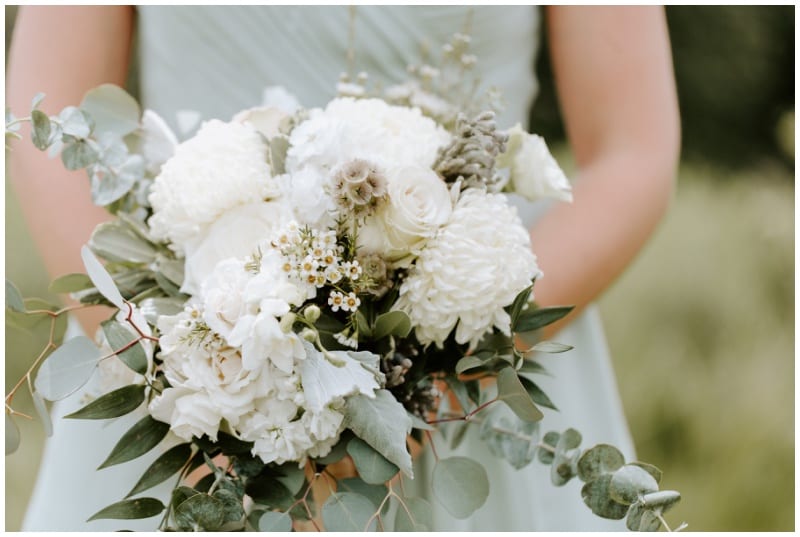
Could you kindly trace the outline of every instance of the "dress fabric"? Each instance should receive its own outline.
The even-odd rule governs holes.
[[[348,35],[351,12],[346,6],[228,6],[147,6],[138,8],[137,21],[142,105],[156,111],[177,131],[177,111],[194,109],[204,118],[229,119],[239,110],[260,104],[264,87],[278,85],[288,88],[305,107],[322,106],[334,96],[339,73],[347,70]],[[406,79],[406,65],[418,62],[421,42],[435,51],[471,19],[469,31],[482,80],[501,88],[507,108],[497,116],[501,129],[525,120],[538,88],[533,69],[539,38],[539,10],[530,6],[359,6],[354,13],[355,67],[386,86]],[[118,439],[141,416],[132,414],[110,423],[60,419],[80,405],[81,392],[54,406],[54,435],[47,441],[40,473],[22,529],[72,531],[155,530],[159,518],[134,521],[103,520],[84,522],[97,510],[123,498],[148,466],[166,448],[158,449],[134,461],[96,471]],[[455,520],[431,497],[435,530],[474,531],[611,531],[624,529],[624,522],[599,519],[582,502],[577,478],[561,488],[550,484],[549,467],[536,461],[519,470],[489,453],[475,426],[456,450],[450,451],[446,440],[437,433],[434,440],[439,457],[456,454],[477,458],[487,470],[491,492],[486,504],[467,520]],[[622,409],[597,308],[591,306],[553,339],[576,347],[567,353],[540,358],[552,375],[535,379],[560,410],[546,412],[540,432],[576,428],[583,434],[583,447],[609,442],[622,450],[628,460],[635,460],[633,446]],[[415,478],[405,489],[429,498],[432,457],[429,447],[416,463]],[[546,205],[533,205],[513,199],[528,224],[546,209]],[[144,494],[167,499],[172,480]]]

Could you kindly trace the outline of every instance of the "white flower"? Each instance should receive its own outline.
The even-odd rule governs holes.
[[[307,167],[288,174],[284,174],[276,178],[285,193],[287,201],[290,205],[298,222],[317,228],[324,229],[332,226],[335,221],[336,202],[325,191],[330,182],[330,178],[315,167]]]
[[[260,136],[252,127],[238,123],[229,123],[213,120],[203,124],[197,135],[178,146],[173,157],[163,164],[160,174],[154,180],[149,198],[154,214],[149,221],[153,236],[158,239],[169,239],[175,251],[183,254],[186,243],[196,240],[207,228],[227,211],[238,206],[276,197],[279,193],[278,186],[272,178],[266,155],[266,147]]]
[[[245,269],[243,262],[236,259],[227,259],[218,263],[211,274],[204,282],[202,288],[203,312],[203,318],[208,327],[227,339],[241,316],[251,313],[255,313],[254,308],[245,301],[244,292],[247,285],[254,276]]]
[[[380,99],[365,99],[339,98],[331,101],[324,110],[316,109],[312,110],[309,118],[294,129],[290,137],[290,148],[287,155],[287,170],[292,173],[306,166],[312,166],[326,173],[331,171],[339,165],[357,159],[366,159],[379,165],[385,170],[398,166],[413,165],[431,167],[436,159],[438,149],[449,142],[451,136],[431,119],[424,116],[418,109],[391,105]]]
[[[262,97],[262,105],[266,107],[274,107],[279,109],[288,114],[293,114],[299,110],[301,106],[297,97],[282,86],[268,86],[263,90]]]
[[[549,151],[544,139],[540,136],[527,133],[518,124],[508,130],[509,138],[506,151],[497,157],[496,163],[499,168],[510,168],[510,178],[514,191],[532,201],[548,197],[571,202],[572,198],[571,187],[567,178]]]
[[[172,157],[178,144],[178,141],[175,135],[163,119],[152,110],[148,109],[144,111],[142,118],[142,129],[140,150],[142,155],[145,160],[147,171],[154,174],[158,173],[161,167],[168,159]]]
[[[418,340],[424,344],[433,342],[440,346],[455,327],[455,341],[469,344],[473,348],[487,331],[495,327],[509,335],[510,318],[504,310],[539,272],[535,257],[531,251],[529,236],[516,213],[502,194],[489,194],[477,189],[467,189],[462,195],[453,211],[450,219],[420,254],[400,288],[400,297],[393,308],[408,312]]]
[[[232,119],[233,122],[244,123],[249,125],[268,139],[281,135],[280,130],[281,126],[287,123],[290,116],[287,112],[277,107],[271,106],[263,106],[244,110],[236,114]]]
[[[232,208],[224,213],[214,222],[209,225],[193,239],[185,243],[185,254],[184,281],[180,290],[192,296],[198,293],[204,280],[209,277],[217,263],[226,258],[237,258],[242,259],[255,253],[259,247],[267,247],[270,237],[292,216],[289,207],[281,199],[267,202],[256,202]]]
[[[393,172],[388,179],[388,203],[384,203],[373,216],[367,217],[365,224],[359,231],[358,240],[361,254],[379,254],[388,261],[399,264],[411,254],[416,254],[449,218],[452,211],[452,200],[446,185],[436,173],[427,168],[409,166]]]
[[[217,406],[206,393],[180,388],[167,388],[149,404],[148,410],[154,419],[170,424],[170,430],[177,436],[189,442],[193,437],[201,437],[206,434],[212,441],[216,441],[222,417]]]

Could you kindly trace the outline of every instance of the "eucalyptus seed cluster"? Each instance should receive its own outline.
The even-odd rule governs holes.
[[[448,146],[441,150],[434,168],[447,182],[463,181],[462,188],[473,187],[483,187],[493,191],[498,190],[499,177],[495,173],[495,160],[498,155],[505,151],[508,135],[497,130],[494,111],[483,111],[471,120],[460,113],[457,119],[454,138]]]
[[[431,378],[422,372],[419,347],[402,340],[394,350],[381,358],[381,370],[386,378],[386,387],[392,394],[407,410],[423,419],[436,409],[441,394],[435,387]]]
[[[358,260],[363,270],[362,285],[362,290],[371,294],[377,297],[383,296],[394,285],[387,265],[384,259],[380,255],[372,254],[363,257],[359,257]]]
[[[331,195],[340,207],[356,215],[369,214],[382,201],[386,199],[387,193],[387,182],[385,176],[374,164],[362,159],[355,159],[340,166],[334,173],[331,190]]]

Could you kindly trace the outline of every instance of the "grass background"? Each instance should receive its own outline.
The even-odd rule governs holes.
[[[693,531],[792,531],[795,519],[794,450],[794,118],[784,110],[793,106],[794,83],[776,78],[794,70],[785,68],[787,35],[794,35],[792,8],[670,6],[668,10],[683,117],[686,160],[679,171],[678,189],[670,211],[643,252],[599,301],[624,404],[640,457],[661,467],[665,474],[662,487],[680,490],[684,499],[666,517],[673,524],[686,520]],[[5,530],[18,531],[38,465],[44,435],[38,423],[18,420],[24,441],[20,450],[5,459]],[[6,182],[6,274],[26,296],[42,296],[48,282]],[[42,336],[6,329],[6,392],[43,346]],[[543,84],[537,124],[550,141],[558,137],[557,110],[546,70],[540,74]],[[15,7],[6,6],[8,37]],[[20,410],[34,412],[23,391]]]

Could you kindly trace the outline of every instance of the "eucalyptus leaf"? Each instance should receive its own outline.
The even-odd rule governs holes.
[[[289,509],[295,500],[294,496],[286,486],[272,476],[261,476],[249,480],[246,486],[246,493],[258,504],[278,509]]]
[[[160,255],[157,257],[156,264],[157,270],[165,277],[173,283],[178,286],[182,285],[184,280],[184,260],[170,259]]]
[[[59,294],[70,293],[87,289],[92,288],[93,284],[91,280],[86,274],[78,273],[71,273],[60,277],[52,281],[49,287],[49,292]]]
[[[132,460],[146,453],[156,446],[166,435],[169,430],[169,424],[158,421],[148,415],[132,426],[122,437],[115,446],[107,458],[97,469],[101,469]]]
[[[552,341],[543,341],[534,345],[530,350],[532,351],[548,353],[560,353],[568,351],[575,347],[568,345]]]
[[[508,311],[511,321],[512,326],[514,325],[522,312],[530,303],[530,296],[534,285],[532,284],[519,293],[514,300]]]
[[[577,463],[579,459],[580,453],[578,449],[582,440],[580,433],[576,429],[569,428],[560,435],[555,447],[554,458],[551,465],[551,481],[554,485],[559,486],[563,485],[577,475]]]
[[[618,520],[624,518],[630,506],[616,502],[611,496],[609,488],[611,480],[611,474],[603,474],[599,478],[585,484],[581,490],[581,495],[586,505],[591,509],[593,513],[603,518]]]
[[[292,528],[292,519],[287,513],[274,511],[265,511],[258,520],[258,531],[265,532],[290,532]]]
[[[542,419],[543,415],[533,402],[514,369],[507,366],[499,372],[497,377],[498,399],[504,402],[523,420],[534,422]]]
[[[340,436],[340,438],[336,445],[334,445],[330,452],[326,455],[316,460],[318,464],[328,465],[339,461],[347,455],[347,446],[349,443],[350,439],[354,437],[352,432],[346,429]]]
[[[611,496],[616,502],[627,504],[632,504],[636,502],[644,495],[658,490],[658,484],[652,476],[645,470],[637,466],[631,465],[625,465],[612,474],[609,490]]]
[[[375,512],[384,504],[381,511],[382,515],[386,513],[390,506],[388,501],[384,503],[384,500],[388,493],[388,488],[382,484],[369,484],[359,478],[346,478],[337,482],[337,489],[341,492],[353,492],[361,495],[370,500],[374,507]]]
[[[48,148],[51,135],[51,123],[49,117],[43,112],[39,110],[32,110],[31,117],[32,126],[31,135],[32,141],[35,147],[41,150],[44,150]]]
[[[537,448],[539,423],[521,420],[505,406],[496,406],[486,415],[480,429],[480,435],[494,456],[506,459],[516,470],[525,467],[535,458]]]
[[[163,315],[175,315],[183,310],[183,302],[179,299],[171,297],[154,297],[147,298],[139,302],[139,308],[148,323],[154,326],[156,325],[159,317]]]
[[[114,281],[103,265],[99,261],[91,251],[88,246],[84,245],[81,250],[81,256],[88,275],[99,292],[111,303],[121,310],[125,310],[125,303]]]
[[[291,494],[298,494],[301,489],[306,482],[304,469],[300,468],[296,465],[286,464],[281,466],[282,475],[276,477],[277,481],[283,484],[288,489]]]
[[[61,155],[62,162],[67,170],[73,171],[82,169],[96,163],[99,157],[98,153],[90,143],[84,140],[79,140],[75,142],[65,144],[62,150]]]
[[[6,455],[9,455],[15,452],[18,448],[20,444],[20,433],[19,429],[11,415],[6,411],[5,428],[5,447]]]
[[[322,510],[322,519],[326,531],[333,532],[349,532],[374,531],[378,523],[373,516],[375,509],[371,501],[362,495],[351,492],[337,492],[330,495],[323,505]]]
[[[225,521],[225,511],[223,503],[211,496],[201,493],[190,497],[181,503],[175,508],[174,517],[180,528],[198,531],[214,531],[220,528]]]
[[[82,110],[74,106],[70,106],[63,109],[58,116],[61,126],[62,132],[66,135],[81,140],[89,137],[94,126],[94,122],[92,117]]]
[[[90,517],[87,521],[102,519],[140,519],[152,517],[161,513],[165,508],[164,504],[158,499],[145,497],[147,498],[141,498],[125,500],[117,502],[102,509]]]
[[[364,441],[356,437],[351,440],[347,446],[347,452],[351,456],[359,475],[364,482],[375,485],[382,484],[389,480],[399,472],[399,468],[394,464],[389,461]]]
[[[185,443],[174,446],[160,456],[150,465],[136,484],[126,497],[132,496],[161,483],[180,470],[188,461],[192,454],[191,444]]]
[[[655,480],[658,483],[660,483],[663,475],[662,471],[660,469],[653,465],[646,463],[636,461],[630,463],[630,464],[641,468],[648,472]]]
[[[101,354],[99,348],[90,340],[83,336],[78,336],[67,341],[46,358],[39,369],[34,382],[35,388],[44,398],[53,401],[62,399],[73,393],[85,384],[89,379],[97,366]]]
[[[421,418],[413,414],[407,412],[407,416],[408,416],[412,423],[412,428],[424,430],[429,431],[435,431],[435,427],[422,420]]]
[[[21,294],[17,288],[10,280],[6,279],[5,282],[5,296],[6,308],[16,312],[25,312],[26,310],[23,298]]]
[[[549,375],[544,366],[540,363],[534,360],[530,359],[524,359],[521,363],[518,369],[518,372],[521,373],[544,374]]]
[[[439,502],[454,518],[463,519],[468,517],[484,504],[489,493],[489,482],[485,469],[477,461],[464,457],[450,457],[438,460],[434,467],[432,478],[432,487],[434,495]]]
[[[106,419],[118,417],[126,414],[138,408],[145,399],[145,385],[127,385],[106,394],[94,400],[78,410],[63,417],[77,419]]]
[[[390,392],[386,390],[376,390],[374,399],[361,394],[348,398],[346,405],[346,426],[374,449],[395,465],[409,477],[413,479],[413,473],[411,457],[406,446],[406,437],[410,433],[412,426],[411,422],[403,405],[396,401]]]
[[[380,339],[388,335],[391,335],[400,338],[406,338],[410,332],[412,327],[410,318],[407,313],[397,310],[384,313],[380,315],[376,318],[372,335],[375,340]]]
[[[212,497],[222,504],[224,516],[223,523],[233,523],[241,522],[245,514],[243,502],[234,491],[223,487],[224,483],[228,483],[231,481],[222,481],[223,485],[212,493]],[[218,531],[226,531],[227,526],[221,526]]]
[[[484,366],[486,362],[475,356],[469,355],[463,357],[456,363],[455,370],[456,374],[461,374],[469,370]]]
[[[456,429],[450,440],[450,446],[451,450],[457,449],[463,441],[466,436],[466,434],[470,427],[469,423],[463,422],[453,422],[450,427]]]
[[[554,410],[558,410],[556,406],[538,385],[531,380],[522,376],[518,376],[520,381],[533,402],[537,404]]]
[[[516,323],[513,324],[512,329],[515,332],[526,332],[533,331],[553,323],[567,315],[575,306],[555,306],[557,307],[538,308],[524,312],[519,317]]]
[[[89,246],[93,252],[108,260],[113,261],[140,263],[151,263],[156,257],[156,250],[153,245],[143,239],[122,223],[113,221],[102,223],[96,227],[89,241]]]
[[[547,448],[540,448],[538,451],[538,458],[541,463],[546,464],[551,464],[554,459],[555,448],[558,443],[560,437],[560,433],[554,431],[550,431],[543,436],[541,443]]]
[[[105,336],[110,346],[117,354],[116,356],[131,369],[140,374],[144,374],[148,368],[148,361],[147,356],[141,342],[136,342],[133,346],[128,346],[133,342],[139,339],[139,336],[126,326],[114,320],[110,320],[100,323]],[[125,347],[129,347],[122,352],[118,352]]]
[[[46,436],[51,437],[53,433],[53,426],[49,411],[43,398],[35,389],[32,393],[32,400],[36,411],[40,419]]]
[[[604,474],[611,474],[620,468],[626,463],[623,455],[616,447],[606,444],[598,444],[583,453],[578,461],[578,476],[582,481],[587,482],[594,480]]]
[[[136,100],[123,89],[113,84],[103,84],[86,93],[81,103],[81,108],[90,114],[95,123],[95,131],[99,133],[110,132],[122,137],[134,131],[139,125],[141,110]]]
[[[644,506],[654,509],[661,513],[665,512],[681,500],[681,495],[676,491],[667,490],[665,491],[659,491],[648,493],[643,495],[640,502]]]
[[[461,407],[462,411],[466,413],[471,406],[469,396],[464,382],[453,376],[446,376],[445,381],[451,391],[456,398]]]
[[[142,177],[144,172],[143,161],[139,156],[134,155],[128,158],[122,166],[115,170],[107,167],[98,167],[91,176],[91,193],[93,203],[98,206],[107,206],[117,201],[130,191],[138,180]]]
[[[39,106],[45,97],[45,93],[41,92],[39,92],[32,98],[31,105],[31,110],[36,110]]]
[[[431,504],[426,499],[415,497],[403,499],[404,509],[403,505],[399,505],[396,512],[394,531],[402,532],[432,531],[433,525],[433,513]]]
[[[626,521],[626,526],[629,530],[643,532],[655,532],[659,530],[662,524],[655,512],[651,509],[640,504],[634,504],[628,513]]]

